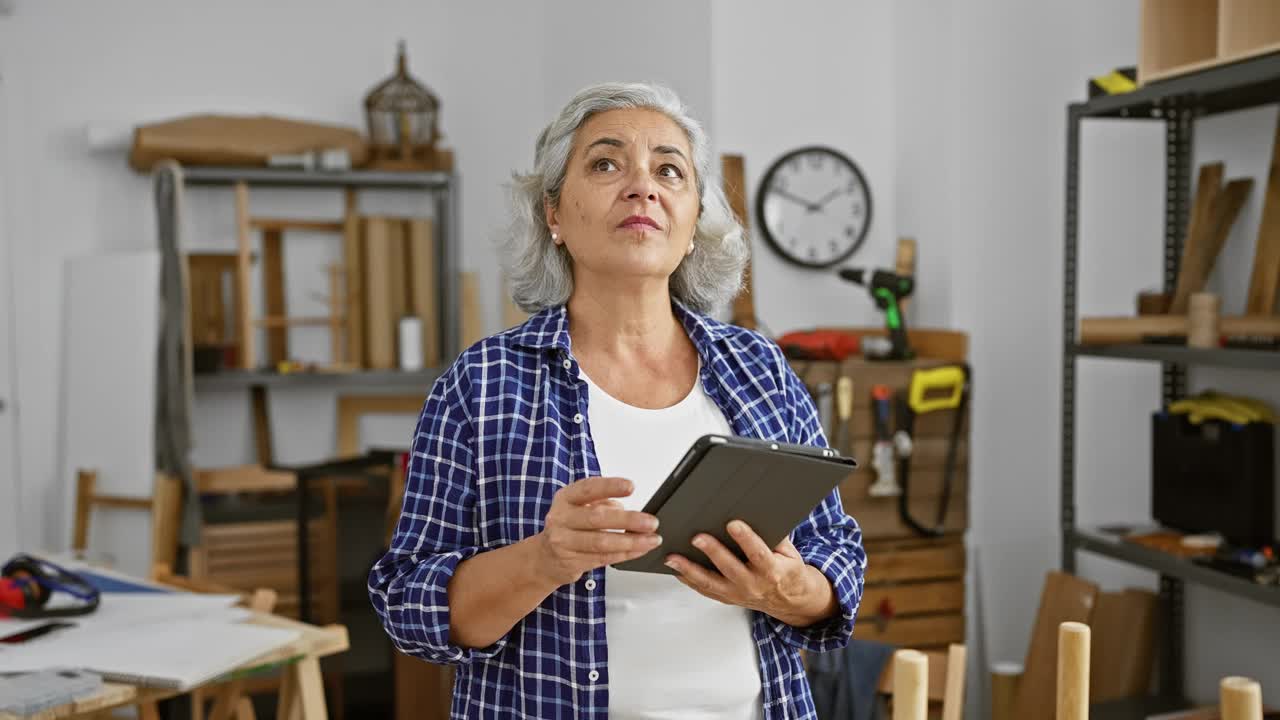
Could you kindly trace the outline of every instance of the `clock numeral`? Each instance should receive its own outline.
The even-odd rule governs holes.
[[[791,245],[798,248],[800,243],[800,242],[798,238],[793,236],[791,239]]]
[[[774,189],[786,192],[788,185],[787,179],[783,176],[775,176],[773,179],[771,184]]]
[[[853,213],[855,217],[862,217],[863,213],[863,205],[860,203],[855,203],[853,206]]]
[[[852,193],[857,191],[859,184],[856,177],[850,179],[848,184],[846,188],[846,192]]]
[[[795,157],[790,160],[787,164],[788,169],[794,172],[800,170],[800,157]]]
[[[855,238],[857,232],[855,226],[846,226],[844,230],[846,236],[850,238]]]
[[[829,249],[833,254],[838,250],[839,246],[835,239],[829,241],[828,246],[829,244]]]
[[[817,260],[817,252],[815,248],[811,247],[808,250],[808,255],[810,260]]]
[[[811,169],[816,170],[820,169],[824,166],[825,155],[814,153],[807,156],[808,160],[808,164]]]

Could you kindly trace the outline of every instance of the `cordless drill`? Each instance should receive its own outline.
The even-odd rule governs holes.
[[[910,296],[914,287],[913,278],[885,270],[873,270],[868,285],[865,268],[845,268],[838,271],[839,276],[845,280],[861,286],[868,287],[877,307],[885,313],[885,321],[891,345],[890,354],[882,358],[889,360],[910,360],[914,355],[908,344],[905,322],[901,312],[900,301]]]

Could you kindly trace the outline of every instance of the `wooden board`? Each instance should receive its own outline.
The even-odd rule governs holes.
[[[432,664],[422,660],[394,651],[393,672],[395,688],[395,720],[448,720],[454,679],[453,667]]]
[[[283,233],[279,228],[266,229],[262,234],[262,276],[265,316],[279,318],[288,317],[285,302],[285,281],[283,259]],[[277,323],[266,329],[268,362],[273,367],[289,358],[287,323]]]
[[[1021,718],[1040,717],[1046,708],[1054,708],[1056,699],[1057,642],[1060,623],[1069,621],[1087,623],[1095,606],[1098,590],[1096,585],[1064,573],[1054,571],[1048,573],[1041,597],[1039,609],[1017,694],[1014,717]]]
[[[868,562],[865,580],[867,584],[876,583],[963,578],[965,571],[965,551],[962,543],[932,541],[928,546],[912,549],[878,551],[873,544],[868,544]]]
[[[963,579],[954,580],[933,581],[899,584],[871,584],[865,586],[862,601],[860,615],[878,614],[883,603],[887,603],[896,615],[934,614],[963,611],[965,595]]]
[[[412,314],[419,318],[422,326],[422,356],[425,367],[440,366],[440,339],[439,290],[436,280],[437,276],[436,247],[431,219],[416,218],[406,221],[408,262],[410,270],[409,282],[410,309]]]
[[[721,170],[723,190],[730,207],[743,230],[748,252],[748,257],[742,280],[742,287],[732,304],[731,324],[750,329],[756,329],[758,324],[754,302],[752,286],[752,269],[747,198],[744,159],[741,155],[723,154],[721,158]]]
[[[407,228],[403,219],[395,218],[387,218],[387,226],[389,239],[390,271],[387,277],[391,311],[392,332],[396,347],[398,347],[399,321],[409,313],[411,305],[409,294],[411,268],[409,267],[407,247]]]
[[[1096,703],[1150,694],[1150,689],[1159,605],[1158,596],[1148,590],[1128,589],[1121,592],[1107,592],[1099,594],[1089,622],[1093,630],[1090,667],[1090,700]]]
[[[1175,295],[1170,305],[1170,313],[1183,314],[1188,312],[1191,295],[1203,290],[1209,275],[1237,217],[1252,188],[1253,179],[1238,179],[1228,183],[1215,197],[1205,227],[1198,230],[1199,236],[1194,247],[1189,247],[1185,252]]]
[[[345,283],[346,361],[357,368],[366,367],[364,326],[363,251],[361,239],[361,223],[358,214],[358,198],[355,189],[349,188],[344,192],[344,208],[342,261],[345,272]]]
[[[359,421],[362,416],[375,414],[390,415],[417,415],[421,412],[424,400],[421,395],[347,395],[337,397],[337,456],[342,457],[350,457],[359,453]]]
[[[1280,121],[1278,121],[1274,139],[1265,195],[1245,311],[1250,314],[1269,315],[1274,313],[1277,299],[1277,292],[1280,287]]]
[[[865,538],[877,539],[908,538],[916,535],[915,531],[903,523],[899,515],[897,498],[851,498],[842,496],[846,511],[857,520]],[[949,503],[943,527],[946,532],[961,532],[967,528],[968,510],[965,495],[954,493]],[[912,513],[918,522],[927,527],[932,526],[936,520],[937,497],[916,497],[913,493],[908,503]]]
[[[478,279],[475,272],[459,272],[459,299],[461,310],[459,329],[459,347],[464,350],[484,338]]]
[[[251,283],[251,254],[249,218],[249,199],[247,183],[240,181],[235,184],[234,189],[237,236],[237,258],[235,279],[236,311],[236,339],[239,345],[239,364],[242,369],[254,369],[257,363],[256,350],[256,333],[253,323]]]
[[[393,272],[391,238],[388,219],[379,217],[365,217],[364,222],[364,265],[366,352],[366,366],[371,369],[387,370],[396,367],[395,342],[391,292]]]
[[[1183,244],[1183,253],[1173,299],[1170,306],[1170,314],[1186,314],[1190,295],[1199,290],[1190,288],[1190,277],[1194,274],[1207,276],[1207,272],[1201,273],[1198,265],[1211,223],[1212,212],[1222,188],[1221,184],[1225,166],[1220,162],[1203,165],[1199,170],[1196,191]]]
[[[904,647],[936,646],[964,642],[965,625],[963,614],[940,614],[898,618],[892,620],[880,626],[873,622],[859,622],[855,624],[853,636],[858,639],[869,640]]]

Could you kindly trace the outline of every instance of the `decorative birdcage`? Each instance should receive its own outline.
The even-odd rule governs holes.
[[[408,73],[405,43],[401,40],[398,45],[397,69],[395,74],[377,86],[366,95],[365,104],[369,135],[371,162],[376,165],[427,166],[434,164],[436,143],[439,138],[438,124],[440,104],[438,98],[425,86]]]

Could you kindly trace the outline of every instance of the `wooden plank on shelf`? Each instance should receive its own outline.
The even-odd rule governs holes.
[[[477,274],[473,272],[465,271],[459,273],[459,299],[461,308],[459,348],[465,349],[484,338],[482,316]]]
[[[425,367],[436,367],[441,364],[440,349],[440,322],[437,250],[432,221],[427,218],[413,218],[408,221],[407,236],[408,260],[410,268],[410,303],[412,313],[419,318],[422,328],[422,356]]]
[[[344,193],[344,206],[342,262],[345,272],[345,297],[346,361],[357,368],[366,367],[366,357],[364,351],[364,311],[362,227],[358,213],[358,196],[355,188],[347,188]]]
[[[410,270],[408,262],[406,224],[402,218],[388,218],[388,225],[390,256],[390,273],[387,278],[391,309],[391,316],[394,344],[398,350],[399,321],[409,312],[410,305],[409,294],[409,276]]]
[[[1246,313],[1258,315],[1272,315],[1275,311],[1278,292],[1280,288],[1280,120],[1278,120],[1273,142],[1272,152],[1262,210],[1262,218],[1260,223],[1246,304]]]
[[[237,258],[235,278],[236,288],[235,312],[237,317],[236,325],[237,341],[239,345],[239,365],[241,369],[254,369],[257,363],[256,352],[256,333],[252,320],[251,265],[251,252],[249,218],[249,201],[248,186],[245,181],[235,182],[234,190],[237,237]]]
[[[1185,235],[1183,252],[1173,298],[1170,305],[1170,314],[1183,315],[1187,313],[1190,295],[1199,290],[1191,288],[1191,276],[1201,276],[1199,264],[1202,253],[1200,248],[1206,244],[1213,209],[1222,190],[1223,162],[1205,164],[1199,169],[1196,191]]]
[[[251,395],[257,464],[266,467],[274,465],[273,455],[272,434],[270,423],[269,402],[265,387],[261,385],[251,385]]]
[[[1280,44],[1280,4],[1270,0],[1218,0],[1220,11],[1218,29],[1218,54],[1224,57],[1240,56]]]
[[[391,277],[393,273],[390,222],[386,217],[365,217],[364,222],[364,283],[365,291],[367,368],[379,370],[390,370],[396,366],[394,331],[395,325],[392,314]]]
[[[301,219],[275,218],[251,217],[250,224],[253,229],[268,232],[282,233],[288,231],[328,233],[343,233],[345,228],[344,221],[328,221]]]
[[[337,397],[337,457],[350,457],[359,453],[359,419],[366,415],[417,415],[421,412],[424,400],[423,396],[415,394],[403,395],[345,395]]]

